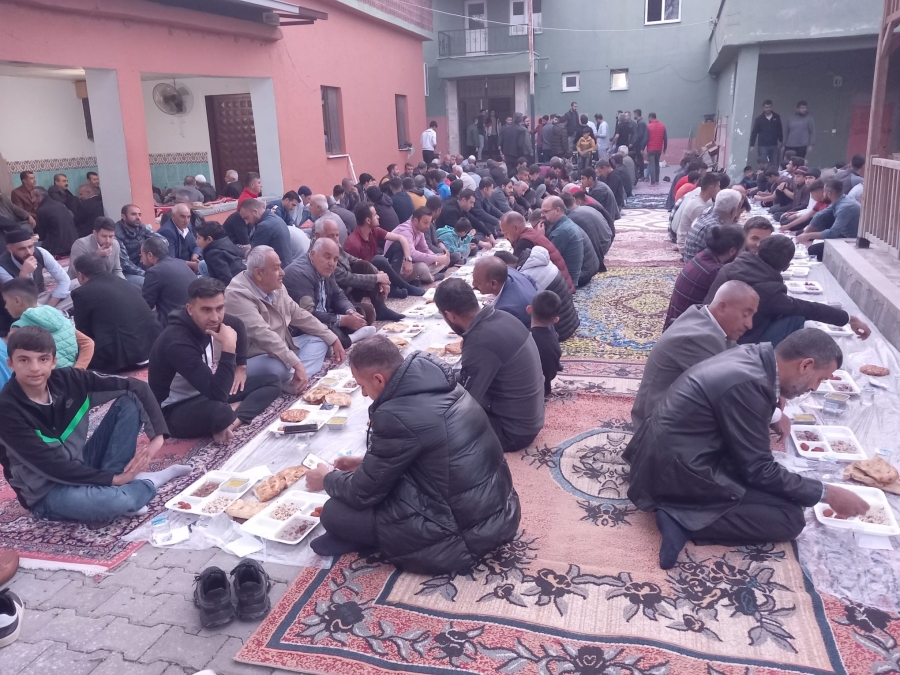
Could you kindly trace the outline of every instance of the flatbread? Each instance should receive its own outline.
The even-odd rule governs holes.
[[[326,403],[338,406],[339,407],[349,407],[351,404],[351,398],[349,394],[343,393],[332,393],[325,396]]]
[[[406,339],[398,337],[389,337],[389,340],[393,343],[400,349],[407,347],[409,343]]]
[[[891,371],[887,368],[875,365],[865,365],[860,368],[860,372],[868,376],[880,377],[889,375]]]
[[[284,479],[288,487],[292,486],[302,478],[308,471],[307,467],[300,465],[284,468],[275,475],[278,477]]]
[[[389,333],[401,333],[407,331],[409,327],[403,323],[389,323],[382,328]]]
[[[318,405],[325,402],[327,395],[330,394],[335,393],[335,390],[321,385],[319,385],[304,394],[302,398],[309,403],[314,405]]]
[[[460,355],[462,351],[463,345],[462,339],[461,339],[454,342],[450,343],[445,346],[445,353],[453,355]]]
[[[443,356],[445,351],[444,347],[437,347],[433,346],[426,349],[426,353],[433,354],[439,356]]]
[[[269,501],[280,494],[284,490],[288,487],[286,479],[282,476],[277,474],[268,478],[253,491],[260,501]]]
[[[268,504],[264,502],[257,502],[238,499],[226,508],[225,512],[229,517],[246,520],[254,516],[266,508]]]
[[[300,423],[304,421],[309,414],[309,411],[305,409],[290,409],[281,413],[280,417],[281,421],[288,423]]]

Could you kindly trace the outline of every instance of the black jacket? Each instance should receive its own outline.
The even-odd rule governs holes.
[[[218,198],[215,188],[211,185],[207,183],[205,183],[197,186],[198,191],[200,191],[204,198],[203,202],[209,202],[216,201]]]
[[[609,221],[604,215],[601,205],[587,205],[577,206],[567,212],[568,217],[587,234],[602,266],[606,254],[611,246],[612,238],[612,232],[609,226]]]
[[[250,229],[237,210],[227,217],[223,224],[223,228],[227,237],[228,237],[234,245],[250,246]]]
[[[154,341],[160,331],[159,324],[144,300],[137,286],[112,274],[104,272],[93,277],[85,284],[71,291],[75,328],[94,340],[95,352],[89,365],[90,369],[112,374],[147,360]]]
[[[331,329],[339,328],[340,317],[355,309],[338,284],[333,274],[324,279],[325,299],[320,298],[319,275],[312,263],[309,252],[286,267],[283,281],[284,287],[292,299],[302,308],[310,313],[317,319]],[[324,300],[325,312],[316,310],[320,300]]]
[[[392,207],[396,214],[399,223],[409,220],[415,210],[411,199],[408,193],[404,191],[402,191],[392,195]]]
[[[475,231],[487,237],[494,235],[494,228],[483,223],[475,214],[475,208],[465,212],[460,209],[458,199],[453,196],[444,202],[438,221],[435,225],[435,231],[441,227],[445,226],[449,226],[453,227],[460,218],[464,217],[468,219]]]
[[[776,404],[776,367],[774,349],[770,343],[737,347],[703,361],[691,368],[672,384],[663,400],[629,442],[623,457],[631,466],[628,498],[643,511],[663,510],[688,530],[697,531],[709,525],[739,503],[748,487],[793,501],[801,506],[812,506],[821,499],[822,482],[790,472],[775,461],[770,447],[769,426]]]
[[[379,191],[378,195],[374,201],[371,201],[379,218],[379,227],[392,232],[400,223],[398,216],[393,207],[393,200],[391,196]]]
[[[571,156],[568,145],[568,140],[567,127],[562,124],[554,124],[551,133],[551,143],[550,150],[552,155],[557,157],[564,158]],[[575,131],[571,132],[574,136]]]
[[[54,184],[48,188],[48,196],[55,201],[64,205],[74,215],[80,202],[79,198],[66,188],[63,190]]]
[[[500,149],[507,161],[507,164],[511,166],[517,161],[519,157],[523,157],[527,154],[527,145],[526,141],[527,133],[526,129],[520,124],[511,124],[502,128],[499,133],[499,141]]]
[[[167,325],[156,341],[151,352],[148,373],[148,383],[157,401],[161,405],[169,396],[173,379],[179,374],[206,399],[227,403],[234,380],[236,366],[247,365],[247,337],[245,327],[241,320],[228,314],[224,315],[223,323],[234,329],[237,334],[236,354],[221,353],[214,374],[203,358],[212,337],[201,330],[183,307],[169,315]]]
[[[648,141],[648,126],[646,121],[642,118],[634,122],[634,132],[630,148],[636,151],[641,151],[645,149]]]
[[[849,316],[847,312],[822,303],[811,302],[789,296],[781,274],[757,256],[748,252],[743,252],[732,262],[725,265],[721,268],[704,301],[709,304],[720,286],[727,281],[734,279],[742,281],[753,287],[759,296],[759,307],[753,319],[753,327],[737,341],[741,344],[756,343],[772,321],[784,315],[803,315],[806,319],[842,326],[849,322]]]
[[[243,190],[240,181],[234,181],[225,185],[221,192],[221,196],[227,198],[238,199]]]
[[[250,239],[250,243],[252,247],[263,245],[271,246],[279,256],[282,268],[286,268],[293,261],[293,254],[288,226],[283,219],[267,210],[253,229]]]
[[[589,283],[594,276],[601,270],[606,271],[605,265],[603,265],[598,257],[587,233],[583,229],[579,229],[582,236],[583,252],[581,271],[576,286],[581,287]]]
[[[475,203],[470,212],[471,216],[475,218],[491,230],[492,234],[496,235],[499,225],[499,218],[486,210],[485,199],[479,189],[475,196]]]
[[[79,202],[74,214],[74,224],[79,237],[83,237],[89,235],[93,232],[93,226],[96,219],[105,215],[101,196],[97,195]]]
[[[569,136],[575,136],[580,128],[580,116],[578,112],[570,108],[564,115],[565,125],[566,130]]]
[[[144,283],[141,289],[142,295],[147,304],[151,309],[155,308],[158,321],[162,327],[166,326],[169,314],[174,310],[183,307],[188,301],[187,287],[198,278],[185,261],[166,256],[146,272]]]
[[[618,166],[614,169],[613,173],[618,175],[621,181],[626,197],[633,197],[633,189],[634,179],[627,166],[623,164]]]
[[[245,269],[244,254],[228,237],[224,237],[210,242],[203,251],[204,259],[207,263],[209,276],[221,281],[227,286],[233,277]]]
[[[325,489],[328,495],[358,510],[373,509],[379,547],[389,561],[411,571],[434,574],[469,571],[482,557],[515,537],[521,516],[519,501],[502,449],[481,406],[460,386],[456,384],[450,368],[429,355],[416,351],[396,370],[381,394],[370,406],[370,427],[363,464],[353,473],[333,471],[325,476]]]
[[[773,112],[771,120],[767,119],[764,114],[760,114],[754,121],[751,129],[750,142],[750,147],[757,145],[767,147],[776,146],[783,142],[783,128],[782,121],[779,115]]]
[[[559,320],[555,326],[558,338],[560,342],[564,342],[573,336],[580,325],[580,318],[574,303],[573,297],[569,290],[567,282],[560,272],[548,286],[546,290],[552,291],[560,298],[561,302],[559,314]]]
[[[626,191],[621,176],[614,170],[605,177],[598,176],[597,180],[604,182],[610,189],[615,197],[616,203],[620,211],[625,205]]]
[[[42,201],[38,207],[35,220],[36,224],[35,231],[41,238],[42,247],[54,255],[68,255],[74,242],[78,237],[71,211],[59,202],[52,199],[47,198]]]

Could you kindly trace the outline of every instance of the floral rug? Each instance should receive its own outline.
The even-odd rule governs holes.
[[[375,557],[344,556],[330,569],[305,569],[235,658],[239,661],[306,673],[376,675],[391,673],[521,673],[531,675],[628,675],[788,673],[890,673],[900,668],[900,619],[886,613],[818,595],[804,576],[793,545],[687,547],[676,568],[665,573],[655,562],[660,539],[651,515],[637,511],[626,498],[626,467],[619,457],[629,439],[631,397],[623,394],[636,385],[634,372],[616,365],[596,368],[579,367],[557,384],[547,407],[547,425],[530,449],[508,457],[523,507],[518,537],[483,559],[470,573],[432,576],[403,573]]]

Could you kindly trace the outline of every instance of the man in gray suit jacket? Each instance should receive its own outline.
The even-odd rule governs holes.
[[[729,281],[722,285],[709,306],[693,305],[679,317],[661,337],[652,350],[645,367],[643,377],[631,412],[635,435],[663,399],[669,388],[681,374],[696,364],[735,346],[736,340],[752,327],[759,300],[757,293],[746,283]]]

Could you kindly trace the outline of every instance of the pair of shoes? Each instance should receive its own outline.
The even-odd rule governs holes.
[[[24,612],[24,605],[20,598],[10,590],[6,589],[0,593],[0,648],[5,647],[18,639],[21,629]]]
[[[268,575],[259,562],[250,559],[241,561],[231,572],[232,583],[224,571],[217,567],[210,567],[204,570],[195,578],[194,604],[199,608],[201,624],[204,628],[212,628],[227,625],[237,616],[240,620],[252,620],[261,618],[269,612],[271,605],[268,595],[271,585]],[[231,590],[232,584],[237,601],[233,604]]]

